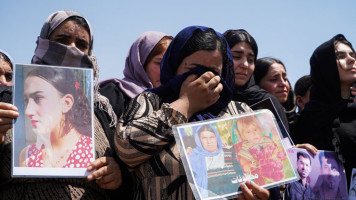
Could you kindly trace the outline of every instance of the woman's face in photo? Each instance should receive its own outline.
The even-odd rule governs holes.
[[[200,137],[200,141],[204,149],[209,152],[216,152],[218,149],[218,144],[216,136],[213,132],[207,131],[202,131],[199,136]]]
[[[24,85],[25,85],[24,90],[25,114],[31,122],[32,128],[35,133],[41,135],[46,135],[51,133],[54,131],[59,131],[60,124],[62,116],[62,98],[58,90],[45,80],[41,78],[35,76],[31,76],[26,78]]]
[[[77,48],[81,51],[86,54],[88,54],[89,50],[89,43],[90,39],[89,34],[84,27],[75,23],[74,21],[68,20],[69,21],[65,21],[56,28],[51,34],[49,38],[49,40],[51,40],[68,46],[72,46]]]
[[[188,56],[183,59],[177,70],[176,75],[180,75],[186,72],[191,70],[200,65],[207,67],[212,69],[219,74],[221,74],[223,65],[223,60],[221,52],[217,50],[210,51],[204,50],[200,50]]]
[[[253,73],[255,66],[254,59],[255,61],[255,55],[251,47],[248,43],[244,42],[239,42],[231,48],[231,50],[233,58],[235,74],[235,86],[238,87],[245,85],[250,78]]]
[[[273,63],[270,67],[266,75],[261,79],[260,83],[260,87],[273,95],[278,99],[280,103],[284,103],[287,101],[289,90],[290,92],[290,86],[287,79],[287,75],[283,65],[282,65],[278,63]]]
[[[353,52],[351,48],[347,45],[340,42],[336,44],[335,48],[336,58],[337,56],[338,69],[340,80],[342,84],[350,85],[356,81],[356,73],[355,56],[355,52]]]

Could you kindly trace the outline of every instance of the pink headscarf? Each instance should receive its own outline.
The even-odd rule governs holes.
[[[140,35],[135,41],[132,45],[127,55],[126,60],[124,71],[123,70],[124,75],[124,79],[109,79],[104,81],[99,85],[102,85],[108,82],[112,82],[116,83],[125,94],[131,98],[132,98],[149,88],[154,88],[148,76],[145,71],[144,67],[145,61],[146,63],[147,58],[153,49],[157,44],[163,37],[167,36],[167,34],[161,32],[155,31],[149,31]]]

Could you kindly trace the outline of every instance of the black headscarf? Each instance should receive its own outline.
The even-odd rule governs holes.
[[[160,80],[162,84],[160,87],[148,90],[159,95],[163,100],[163,102],[170,103],[178,99],[179,97],[180,89],[182,84],[187,77],[192,74],[196,74],[199,76],[208,71],[211,71],[217,75],[215,72],[208,68],[199,66],[181,75],[175,75],[181,61],[180,55],[183,48],[187,42],[197,30],[205,31],[211,28],[200,26],[191,26],[180,31],[170,44],[162,60],[161,65]],[[227,47],[227,51],[222,53],[223,61],[223,68],[220,76],[223,89],[220,95],[220,99],[216,103],[199,113],[197,113],[191,117],[190,121],[197,121],[214,118],[218,115],[221,110],[229,104],[232,98],[232,90],[234,83],[234,73],[233,62],[231,52],[223,36],[220,33],[216,32],[217,36],[224,39]]]

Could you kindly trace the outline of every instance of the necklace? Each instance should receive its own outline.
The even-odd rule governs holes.
[[[47,166],[54,168],[62,168],[66,163],[73,149],[81,138],[81,136],[80,134],[76,132],[75,136],[75,140],[72,140],[74,144],[74,146],[72,145],[68,145],[62,153],[55,159],[54,158],[53,153],[52,156],[47,155],[50,154],[46,152],[49,150],[45,148],[43,153],[44,159],[44,165]],[[52,158],[52,159],[50,158],[51,156]]]

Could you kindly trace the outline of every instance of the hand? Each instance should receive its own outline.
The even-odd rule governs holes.
[[[221,78],[215,75],[211,72],[206,72],[197,78],[195,74],[188,76],[181,86],[180,95],[179,99],[171,103],[171,106],[183,114],[189,119],[192,115],[205,109],[212,105],[218,101],[221,95],[219,95],[223,88],[222,84],[220,82]]]
[[[242,192],[237,198],[239,200],[252,200],[257,199],[266,200],[269,198],[270,194],[268,190],[263,188],[255,183],[248,180],[247,182],[246,180],[246,184],[242,183],[240,185]]]
[[[112,190],[116,189],[122,184],[122,180],[121,171],[119,166],[117,162],[111,157],[100,157],[94,161],[89,165],[87,169],[89,171],[97,170],[87,176],[87,180],[90,181],[96,179],[96,182],[101,188],[106,189],[112,189]]]
[[[18,117],[19,115],[18,111],[16,106],[13,105],[8,103],[0,102],[0,144],[2,144],[4,140],[4,136],[5,136],[8,130],[12,128],[12,120]]]
[[[317,148],[310,144],[306,143],[302,144],[299,144],[295,145],[295,148],[299,148],[306,149],[312,153],[314,155],[316,155],[317,151],[318,151]]]
[[[353,95],[355,97],[356,95],[356,88],[352,86],[350,88],[351,95]],[[355,98],[354,99],[354,103],[356,103],[356,98]]]

